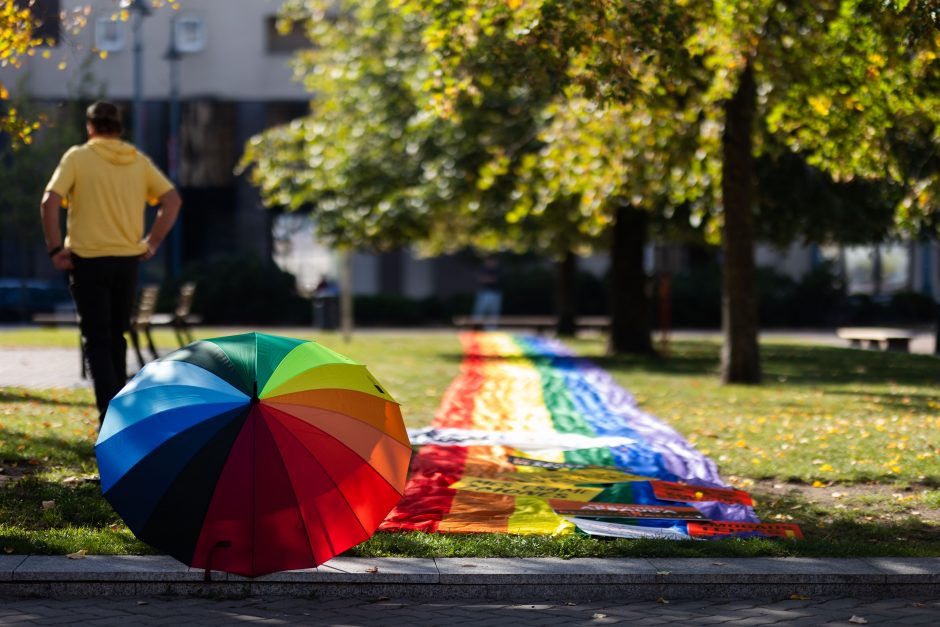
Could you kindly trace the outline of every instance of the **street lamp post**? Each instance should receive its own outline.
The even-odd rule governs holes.
[[[133,122],[134,143],[143,148],[144,119],[142,99],[143,67],[142,57],[143,47],[141,32],[143,19],[151,14],[151,10],[144,0],[121,0],[120,7],[132,12],[133,54]]]
[[[178,189],[180,184],[179,170],[180,156],[180,136],[181,116],[179,78],[179,62],[182,56],[176,41],[176,23],[175,19],[171,22],[169,46],[165,57],[169,65],[170,91],[169,114],[169,136],[167,144],[168,158],[167,162],[169,178]],[[170,277],[178,276],[181,268],[182,250],[182,220],[178,220],[175,226],[171,231],[169,237],[169,248],[168,271]]]

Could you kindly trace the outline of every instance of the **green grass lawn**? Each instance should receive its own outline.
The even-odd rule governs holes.
[[[724,478],[756,496],[758,514],[766,521],[799,522],[807,538],[802,542],[748,540],[697,542],[604,540],[585,537],[448,536],[433,534],[380,534],[349,553],[358,555],[457,556],[563,556],[908,555],[940,555],[940,360],[932,357],[785,344],[762,344],[766,384],[757,387],[717,385],[718,344],[706,342],[675,342],[668,355],[656,359],[604,356],[600,339],[581,339],[568,343],[580,354],[591,357],[636,396],[642,407],[675,427],[718,463]],[[36,391],[0,387],[0,548],[6,552],[59,554],[84,549],[91,553],[148,553],[152,549],[134,539],[87,478],[94,475],[95,416],[90,391]],[[409,426],[428,425],[449,382],[458,374],[460,350],[455,334],[376,334],[362,333],[346,344],[334,334],[316,334],[321,342],[366,364],[401,403]],[[3,346],[75,346],[74,330],[0,332],[0,352]],[[157,336],[158,346],[172,346],[170,334]],[[203,337],[226,332],[203,328]]]

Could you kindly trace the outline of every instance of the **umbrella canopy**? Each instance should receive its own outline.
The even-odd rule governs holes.
[[[252,333],[196,342],[145,366],[111,402],[95,446],[103,494],[138,538],[192,566],[253,576],[281,570],[313,567],[369,538],[403,494],[411,449],[398,404],[363,366],[314,342]]]

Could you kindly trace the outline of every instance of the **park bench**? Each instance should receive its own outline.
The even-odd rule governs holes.
[[[914,336],[912,332],[903,329],[872,327],[845,327],[837,329],[837,337],[849,341],[852,347],[860,348],[883,349],[898,352],[910,352],[910,343]]]
[[[457,328],[480,330],[487,326],[502,329],[533,329],[539,335],[556,328],[559,319],[555,316],[510,316],[500,316],[493,319],[483,319],[472,316],[458,316],[453,318],[453,323]],[[587,329],[608,330],[610,325],[610,317],[598,316],[576,317],[575,324],[577,330]]]
[[[128,335],[141,368],[146,362],[141,351],[139,337],[142,332],[147,341],[149,352],[154,360],[159,356],[151,334],[152,326],[172,326],[180,348],[193,341],[192,326],[201,322],[201,317],[191,313],[192,303],[196,287],[196,283],[188,282],[182,285],[179,292],[175,309],[172,313],[155,313],[159,289],[158,285],[146,285],[142,287],[135,306]],[[33,323],[44,327],[78,326],[78,317],[76,311],[62,311],[64,312],[38,313],[32,317]],[[83,344],[79,338],[81,377],[86,379],[87,371]]]
[[[201,322],[201,317],[191,313],[192,305],[197,283],[191,282],[185,282],[180,288],[173,313],[156,313],[155,309],[157,297],[159,290],[158,286],[146,286],[142,289],[135,315],[132,322],[132,340],[137,348],[135,333],[143,333],[148,343],[148,347],[153,359],[157,359],[158,355],[150,331],[153,326],[172,326],[180,348],[194,341],[191,330],[193,326]]]

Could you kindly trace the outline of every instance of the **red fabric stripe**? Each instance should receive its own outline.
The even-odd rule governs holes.
[[[335,438],[306,422],[276,409],[268,407],[263,409],[264,414],[270,418],[270,424],[280,427],[276,430],[279,444],[284,443],[284,437],[293,437],[306,452],[306,456],[316,461],[326,473],[327,484],[321,488],[339,491],[358,521],[358,525],[369,537],[392,507],[399,502],[401,496],[387,480],[358,455]],[[349,524],[334,524],[330,516],[324,516],[328,533],[334,543],[345,543]],[[291,457],[292,462],[299,457]]]
[[[300,512],[307,530],[316,563],[321,564],[339,553],[368,539],[369,535],[343,495],[336,488],[332,478],[299,439],[293,434],[276,418],[271,418],[267,424],[277,445],[284,463],[292,480],[292,485],[300,505]]]
[[[192,563],[193,567],[218,569],[247,576],[255,576],[276,571],[315,566],[307,535],[287,472],[260,410],[256,405],[251,411],[231,451],[217,483],[197,544]]]
[[[436,532],[443,517],[450,512],[456,491],[448,487],[463,476],[467,455],[466,447],[425,445],[413,456],[403,499],[378,528],[383,531],[415,531]],[[460,374],[451,384],[444,396],[432,424],[437,428],[472,428],[475,398],[484,382],[483,367],[484,363],[475,334],[462,334],[461,341],[465,355]]]
[[[404,496],[400,502],[385,519],[379,527],[380,531],[418,531],[435,532],[443,518],[450,511],[455,493],[449,486],[462,477],[467,456],[467,448],[458,446],[448,446],[426,445],[412,459],[409,479]]]
[[[253,570],[252,561],[253,513],[253,494],[254,446],[257,410],[252,409],[233,446],[215,488],[202,528],[191,563],[192,567],[219,569],[240,574],[250,575]]]
[[[315,563],[304,523],[288,472],[268,426],[269,420],[262,410],[257,422],[255,433],[255,519],[253,549],[253,570],[255,575],[278,571],[314,567]]]
[[[461,340],[465,354],[460,374],[451,384],[443,398],[432,425],[436,428],[458,428],[469,429],[473,427],[473,418],[475,399],[484,382],[484,370],[485,359],[480,354],[479,345],[474,334],[466,334],[461,336]]]

